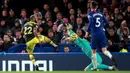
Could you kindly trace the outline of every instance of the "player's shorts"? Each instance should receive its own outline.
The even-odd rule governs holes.
[[[91,45],[93,50],[94,49],[103,48],[107,46],[107,40],[105,34],[106,33],[95,33],[97,34],[92,34]]]
[[[38,38],[35,37],[26,43],[27,49],[26,49],[28,53],[33,53],[34,49],[36,44],[40,43],[41,40],[42,42],[44,39],[42,35],[39,35],[39,36],[40,41],[39,41]]]

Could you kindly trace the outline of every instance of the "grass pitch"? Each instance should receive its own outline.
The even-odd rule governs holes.
[[[31,71],[19,72],[14,72],[16,71],[8,72],[3,72],[1,71],[0,73],[111,73],[109,72],[114,73],[130,73],[130,71],[86,71],[88,72],[81,71],[54,71],[50,72],[46,71],[48,72],[41,71],[37,71],[29,72]]]

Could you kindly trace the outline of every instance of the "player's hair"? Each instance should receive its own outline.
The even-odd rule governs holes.
[[[97,8],[98,7],[98,3],[95,1],[93,1],[91,2],[92,8]]]
[[[30,16],[30,21],[34,21],[35,23],[36,19],[34,15],[33,15]]]

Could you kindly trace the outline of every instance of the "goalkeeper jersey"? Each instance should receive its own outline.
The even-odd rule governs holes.
[[[75,41],[74,39],[74,43],[78,45],[86,55],[90,58],[92,58],[92,49],[88,40],[80,38],[79,36]],[[98,53],[96,53],[97,57],[97,62],[100,63],[102,62],[102,59]],[[77,34],[71,30],[69,32],[70,35]]]

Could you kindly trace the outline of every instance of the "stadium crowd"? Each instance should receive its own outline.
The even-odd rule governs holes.
[[[61,43],[65,44],[66,43],[74,43],[63,39],[66,34],[64,30],[65,28],[65,27],[60,25],[65,24],[66,24],[70,25],[75,32],[81,37],[84,38],[85,32],[87,30],[88,24],[87,13],[91,11],[90,6],[90,4],[91,0],[79,0],[77,7],[75,7],[73,6],[74,2],[71,1],[73,0],[63,0],[63,3],[61,7],[60,6],[50,7],[50,5],[49,4],[45,4],[44,3],[43,8],[41,11],[39,8],[35,8],[31,11],[33,11],[33,14],[29,16],[28,17],[27,10],[25,8],[21,9],[21,13],[17,16],[15,15],[15,11],[12,9],[8,7],[8,4],[9,0],[4,0],[3,4],[1,7],[2,9],[0,19],[0,51],[4,51],[9,49],[8,48],[17,44],[24,43],[25,43],[24,37],[21,32],[23,26],[28,20],[29,22],[29,17],[33,15],[34,16],[36,17],[36,22],[39,26],[39,30],[38,28],[39,33],[46,36],[51,39],[54,43],[58,44]],[[98,11],[102,12],[106,17],[109,21],[109,25],[104,24],[104,28],[108,41],[108,50],[111,52],[118,52],[122,50],[126,50],[128,49],[125,43],[129,43],[130,41],[129,28],[130,30],[130,0],[97,0],[98,4],[99,4]],[[121,45],[115,45],[115,43],[119,43]],[[91,35],[88,37],[91,38]],[[68,46],[67,49],[69,48]]]

